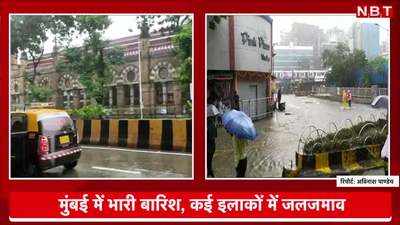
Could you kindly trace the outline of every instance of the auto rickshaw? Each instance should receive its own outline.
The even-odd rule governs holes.
[[[81,154],[81,150],[78,144],[78,136],[73,121],[65,111],[61,110],[45,108],[39,108],[37,109],[29,109],[23,112],[12,112],[10,120],[11,124],[11,174],[13,177],[38,176],[45,170],[59,166],[63,166],[67,169],[73,169],[77,164]]]

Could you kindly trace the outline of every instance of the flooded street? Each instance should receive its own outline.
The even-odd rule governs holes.
[[[71,170],[65,170],[63,166],[57,167],[43,172],[43,177],[88,178],[190,178],[192,175],[192,154],[173,152],[162,152],[154,150],[144,150],[96,146],[81,146],[83,151],[77,166]]]
[[[282,95],[282,102],[286,102],[286,110],[283,112],[275,111],[272,117],[256,121],[255,124],[257,130],[258,136],[255,141],[249,142],[248,148],[248,162],[246,176],[250,178],[267,177],[281,177],[283,167],[290,168],[292,162],[294,168],[295,152],[298,150],[299,140],[303,132],[307,133],[311,124],[327,132],[334,129],[332,122],[339,128],[351,125],[351,122],[355,124],[361,119],[366,120],[370,120],[373,118],[384,117],[387,111],[383,109],[373,109],[370,105],[358,104],[353,103],[351,109],[345,109],[341,108],[341,103],[332,101],[309,97],[297,97],[293,95]],[[225,132],[224,128],[219,128],[218,133],[216,151],[214,157],[213,164],[214,172],[216,177],[224,178],[235,177],[232,142],[231,136]]]

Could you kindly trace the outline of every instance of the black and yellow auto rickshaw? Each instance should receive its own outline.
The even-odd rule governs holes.
[[[22,112],[12,112],[10,120],[11,124],[11,175],[14,177],[28,177],[40,175],[42,171],[59,166],[63,166],[67,169],[72,169],[77,165],[81,152],[78,142],[77,132],[72,120],[66,112],[62,110],[52,109],[45,109],[32,109]]]

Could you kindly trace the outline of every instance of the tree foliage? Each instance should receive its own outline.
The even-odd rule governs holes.
[[[181,85],[183,100],[189,99],[190,90],[189,89],[189,85],[192,81],[192,23],[190,23],[183,25],[181,30],[173,38],[173,42],[176,47],[176,54],[178,58],[180,63],[178,69],[180,86]]]
[[[109,84],[112,76],[112,72],[115,66],[123,64],[124,60],[123,50],[117,47],[111,48],[106,48],[108,45],[107,41],[102,40],[102,32],[112,23],[107,16],[77,16],[77,29],[79,33],[87,33],[88,35],[81,47],[71,48],[66,48],[63,54],[64,58],[57,63],[56,70],[62,74],[79,74],[79,80],[84,87],[88,98],[93,99],[97,103],[105,104],[107,97],[107,84]]]
[[[149,38],[150,36],[150,29],[154,26],[155,22],[155,20],[157,16],[151,15],[147,15],[143,16],[138,16],[137,21],[136,21],[138,29],[140,30],[140,37],[143,38]]]
[[[381,56],[379,56],[368,62],[368,64],[372,70],[378,73],[378,74],[382,74],[386,72],[387,68],[386,68],[388,64],[388,60],[385,58]]]
[[[16,55],[20,53],[21,55],[26,57],[26,59],[31,61],[33,66],[33,74],[29,75],[28,80],[31,84],[34,82],[37,75],[37,68],[42,58],[44,51],[44,43],[48,40],[50,32],[54,36],[55,44],[60,43],[69,38],[72,33],[71,31],[75,25],[73,16],[40,15],[13,15],[10,20],[11,32],[11,53]]]
[[[169,15],[161,17],[162,18],[158,23],[158,24],[163,26],[160,29],[160,31],[163,35],[166,31],[168,32],[175,33],[180,31],[184,26],[184,25],[188,24],[192,22],[191,16],[187,15]]]
[[[103,106],[101,105],[88,105],[78,109],[74,109],[69,112],[70,115],[74,117],[77,117],[83,119],[100,119],[104,116],[108,115],[111,112]]]
[[[28,92],[28,101],[31,102],[45,102],[49,101],[54,93],[54,91],[48,87],[44,86],[34,85],[36,84],[30,84],[28,87],[29,91]]]
[[[362,78],[361,83],[363,86],[368,87],[372,84],[377,84],[377,82],[381,84],[383,84],[380,82],[385,82],[385,75],[387,79],[388,61],[385,57],[383,57],[379,56],[369,61],[368,62],[363,74]]]
[[[326,80],[329,85],[347,87],[353,87],[357,85],[358,78],[357,73],[364,71],[367,64],[367,60],[364,51],[356,49],[352,52],[351,52],[348,46],[342,43],[339,43],[334,50],[325,50],[322,55],[323,65],[331,70],[327,74]]]
[[[163,34],[165,32],[174,33],[175,35],[172,39],[173,43],[175,47],[175,53],[177,57],[179,62],[179,66],[177,70],[179,74],[178,78],[181,87],[182,95],[182,101],[186,102],[189,98],[190,93],[189,86],[192,81],[192,20],[191,16],[179,15],[173,15],[169,16],[140,16],[137,22],[137,26],[141,31],[141,37],[149,37],[150,35],[149,31],[155,24],[158,18],[158,23],[161,27],[159,31]]]

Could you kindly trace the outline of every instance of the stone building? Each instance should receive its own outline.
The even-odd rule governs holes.
[[[174,52],[174,46],[172,42],[173,35],[162,35],[159,33],[153,33],[149,39],[142,39],[137,36],[131,36],[112,40],[108,43],[110,48],[116,46],[122,47],[124,51],[125,63],[114,70],[111,83],[107,84],[109,96],[107,103],[107,107],[112,108],[112,115],[125,116],[136,116],[141,114],[146,115],[169,115],[174,116],[183,114],[184,112],[181,95],[181,88],[177,80],[178,75],[177,71],[178,61]],[[70,74],[64,75],[58,74],[55,70],[56,63],[59,56],[50,53],[43,56],[37,69],[38,74],[35,79],[35,83],[52,89],[55,93],[52,97],[51,101],[55,103],[57,107],[68,109],[79,108],[90,103],[85,93],[85,88],[79,81],[79,74]],[[20,67],[12,64],[12,83],[20,84],[23,80],[17,78],[15,70]],[[25,71],[29,74],[33,74],[33,67],[32,63],[27,63]],[[18,102],[12,101],[13,104]]]
[[[12,107],[13,110],[19,108],[23,108],[23,107],[25,103],[25,81],[24,77],[25,77],[26,62],[23,60],[18,61],[16,57],[15,56],[11,56],[10,69],[11,67],[11,79],[9,87],[11,97]]]

